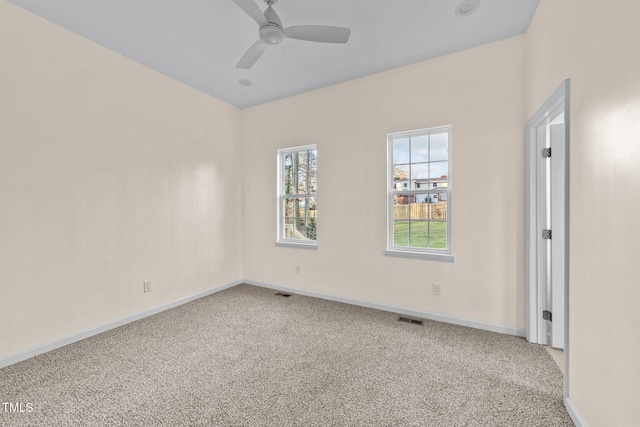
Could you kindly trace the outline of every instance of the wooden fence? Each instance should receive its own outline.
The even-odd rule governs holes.
[[[435,203],[416,203],[404,205],[398,204],[394,205],[394,219],[398,220],[405,219],[413,219],[424,220],[428,219],[443,220],[447,219],[447,202],[439,202]]]

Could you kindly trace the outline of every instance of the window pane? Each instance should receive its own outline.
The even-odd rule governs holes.
[[[294,217],[297,218],[303,218],[306,216],[305,213],[305,209],[306,199],[304,198],[296,198],[294,203]]]
[[[284,228],[283,233],[284,231],[284,238],[289,239],[295,238],[294,237],[294,220],[292,219],[285,219]]]
[[[393,164],[409,163],[409,138],[403,138],[399,139],[393,140]]]
[[[429,224],[429,248],[440,249],[447,249],[447,223],[444,221],[430,221]]]
[[[316,197],[310,197],[308,198],[307,199],[307,206],[308,204],[307,216],[315,218],[317,216],[316,205],[317,207],[316,201]]]
[[[426,184],[429,177],[429,163],[422,163],[420,164],[411,164],[411,178],[421,184]]]
[[[448,187],[448,162],[440,162],[430,163],[430,168],[429,177],[432,184],[432,188],[444,188]],[[433,183],[437,184],[434,187]]]
[[[316,218],[307,218],[306,223],[306,228],[305,235],[307,239],[312,240],[316,240]]]
[[[307,192],[307,178],[306,174],[304,170],[299,169],[297,177],[298,177],[297,186],[297,194],[306,194]]]
[[[284,153],[283,159],[284,159],[283,164],[285,167],[285,169],[286,171],[288,166],[290,171],[290,169],[293,163],[292,156],[294,155],[291,153],[286,153],[285,155]]]
[[[287,198],[286,197],[283,201],[283,213],[285,218],[292,218],[294,215],[294,203],[293,199]]]
[[[394,246],[408,246],[409,221],[394,221]]]
[[[317,161],[316,150],[311,150],[308,152],[309,158],[309,166],[310,172],[315,172],[317,169]]]
[[[448,204],[446,200],[446,194],[434,194],[430,196],[430,219],[441,220],[446,220],[448,212]]]
[[[394,219],[409,219],[409,195],[394,195]]]
[[[427,195],[421,194],[412,196],[410,206],[410,215],[412,220],[424,220],[428,219],[429,208],[429,204],[427,202]]]
[[[408,179],[409,175],[409,165],[398,165],[393,167],[394,169],[394,181],[396,181]]]
[[[310,216],[309,215],[310,202],[308,198],[305,198],[304,201],[304,212],[303,216],[306,217]]]
[[[411,200],[415,199],[415,196],[412,196],[408,194],[398,194],[394,196],[394,205],[403,206],[407,206],[407,213],[408,211],[408,205],[410,204]]]
[[[309,174],[309,183],[308,194],[312,194],[316,193],[317,189],[317,177],[315,172],[313,172]]]
[[[295,181],[293,177],[293,169],[294,171],[293,162],[293,153],[287,153],[283,155],[283,163],[282,161],[283,168],[282,172],[283,178],[283,188],[284,194],[294,194],[295,190],[294,188],[295,184]]]
[[[306,240],[316,240],[316,226],[317,220],[314,218],[300,218],[292,220],[286,220],[285,225],[285,238],[291,239]]]
[[[430,136],[430,161],[448,160],[448,133],[442,133],[440,134],[434,134]]]
[[[301,151],[297,153],[298,157],[298,170],[301,171],[306,172],[307,168],[307,151]]]
[[[430,204],[439,202],[438,201],[438,194],[429,194],[424,196],[426,197],[425,203]]]
[[[428,135],[423,135],[425,136],[413,137],[411,139],[411,163],[428,162],[429,160],[429,144]]]
[[[295,219],[295,226],[294,237],[292,238],[299,239],[305,239],[306,231],[306,221],[304,217],[303,218],[299,218]]]
[[[309,198],[303,198],[287,199],[283,200],[284,211],[285,215],[284,222],[284,238],[288,239],[309,240],[316,240],[316,226],[317,222],[316,213],[316,200],[314,196]]]
[[[411,221],[410,226],[410,246],[412,247],[425,248],[429,246],[427,244],[428,240],[428,222],[424,221]]]
[[[289,173],[284,175],[284,194],[294,194],[294,184],[293,175]]]

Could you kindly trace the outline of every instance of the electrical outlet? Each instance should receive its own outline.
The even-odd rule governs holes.
[[[296,265],[295,268],[295,273],[296,275],[300,275],[301,273],[301,271],[300,266]]]
[[[144,281],[143,284],[143,291],[144,293],[151,292],[152,290],[152,282],[150,281]]]
[[[441,290],[441,285],[439,284],[435,284],[434,282],[433,287],[433,295],[440,296],[442,295]]]

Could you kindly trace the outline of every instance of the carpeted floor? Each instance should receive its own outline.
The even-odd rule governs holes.
[[[429,321],[420,326],[397,321],[396,314],[296,295],[287,298],[275,296],[273,290],[241,285],[0,370],[0,402],[32,403],[33,412],[7,413],[0,405],[0,426],[121,426],[430,426],[441,427],[464,426],[573,426],[562,402],[562,374],[543,346],[533,345],[520,338]]]

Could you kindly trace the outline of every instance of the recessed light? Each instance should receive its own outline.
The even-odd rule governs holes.
[[[247,87],[252,86],[253,82],[247,79],[240,79],[239,81],[238,79],[238,83],[239,85]]]
[[[456,8],[455,13],[456,15],[461,17],[469,15],[476,11],[480,4],[480,0],[465,0]]]

